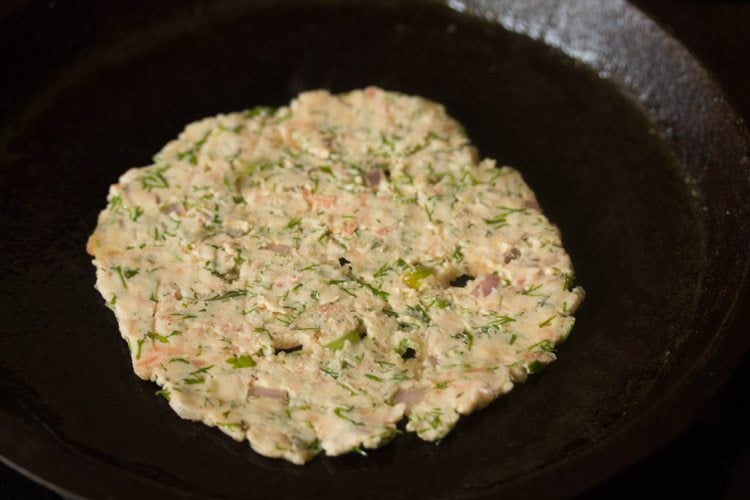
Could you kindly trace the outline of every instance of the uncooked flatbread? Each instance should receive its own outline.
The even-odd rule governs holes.
[[[442,438],[462,416],[482,407],[554,359],[554,346],[569,335],[584,291],[570,286],[573,270],[557,229],[543,216],[533,194],[514,168],[496,166],[493,160],[479,161],[461,126],[433,101],[372,88],[334,96],[325,91],[306,92],[281,109],[258,108],[206,119],[191,124],[155,156],[153,165],[129,170],[110,189],[108,203],[87,246],[97,270],[97,288],[114,311],[138,376],[158,383],[172,408],[182,417],[215,426],[239,441],[247,439],[258,453],[302,464],[322,451],[334,455],[380,446],[398,434],[397,424],[406,416],[408,429],[427,441]]]

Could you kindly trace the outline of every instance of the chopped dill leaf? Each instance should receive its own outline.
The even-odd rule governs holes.
[[[529,374],[535,374],[540,372],[546,367],[546,363],[540,362],[542,361],[535,360],[528,364],[527,370]]]
[[[136,222],[144,212],[142,208],[138,206],[131,210],[129,210],[129,216],[131,220],[131,221]]]
[[[149,191],[156,188],[167,188],[170,186],[168,181],[164,175],[164,171],[168,170],[169,166],[161,166],[150,169],[149,173],[139,177],[138,180],[141,184],[141,186],[144,190]]]
[[[357,426],[363,426],[364,424],[351,418],[349,414],[354,408],[352,405],[347,407],[338,407],[333,410],[336,416],[353,424]]]
[[[163,389],[155,391],[154,395],[160,396],[167,400],[168,401],[170,401],[170,392],[168,388],[163,388]]]
[[[453,335],[453,337],[462,341],[466,344],[468,350],[472,350],[474,338],[472,333],[466,330],[463,331],[463,332]]]
[[[227,359],[226,362],[236,369],[246,368],[251,367],[255,367],[256,363],[251,356],[247,355],[236,355]]]
[[[126,280],[127,280],[135,276],[139,273],[139,269],[123,268],[120,266],[114,266],[112,269],[116,272],[124,288],[127,288],[127,284]]]
[[[554,352],[555,350],[554,345],[548,340],[543,340],[530,346],[528,349],[529,352],[536,352],[540,351],[545,352]]]
[[[256,106],[244,111],[242,115],[246,118],[251,118],[257,116],[261,116],[259,115],[266,116],[275,113],[275,108],[267,106]]]
[[[145,336],[155,341],[162,343],[169,343],[169,338],[173,336],[180,335],[181,333],[175,330],[168,335],[162,335],[155,332],[148,332]]]
[[[351,344],[358,343],[361,339],[360,331],[353,330],[340,337],[326,344],[325,343],[325,347],[333,351],[342,350],[345,346],[347,341]]]
[[[464,259],[464,255],[462,251],[462,247],[460,245],[456,245],[454,252],[451,255],[451,260],[452,260],[458,263],[462,262]]]
[[[368,455],[364,449],[363,450],[361,446],[357,446],[353,448],[352,449],[351,451],[365,457],[369,456]]]
[[[285,228],[290,229],[300,225],[302,220],[298,217],[293,217],[295,218],[290,219],[286,225]]]
[[[556,313],[546,320],[542,322],[540,322],[538,326],[541,328],[542,327],[549,326],[553,320],[557,317]]]
[[[525,289],[521,292],[522,295],[529,296],[539,296],[542,294],[538,294],[534,293],[542,287],[542,284],[536,284],[538,285],[533,285]]]
[[[206,299],[205,298],[205,302],[224,301],[240,297],[247,296],[249,292],[245,289],[241,289],[235,290],[230,291],[220,294],[215,295]]]

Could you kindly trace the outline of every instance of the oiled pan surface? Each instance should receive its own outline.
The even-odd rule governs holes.
[[[691,164],[698,154],[661,122],[655,122],[634,94],[550,46],[434,3],[292,5],[162,2],[150,16],[122,5],[73,9],[57,18],[83,30],[64,62],[44,73],[24,64],[31,87],[13,86],[0,157],[2,172],[2,251],[0,367],[0,453],[44,479],[83,495],[132,496],[146,491],[168,496],[190,494],[242,498],[309,496],[376,498],[453,497],[494,492],[564,494],[598,480],[655,446],[685,422],[663,408],[682,401],[688,388],[712,386],[695,373],[715,362],[732,331],[731,302],[742,298],[748,231],[741,223],[748,187],[735,151],[742,135],[731,135],[725,157],[704,155],[708,165]],[[190,120],[259,105],[281,105],[302,90],[321,87],[341,91],[369,85],[417,94],[442,102],[466,127],[481,154],[520,168],[550,219],[559,225],[587,296],[572,335],[551,367],[482,411],[463,420],[438,447],[406,435],[364,457],[318,458],[304,468],[262,457],[214,429],[179,419],[155,393],[156,386],[135,378],[113,317],[94,288],[94,270],[84,249],[109,186],[125,169],[150,163],[151,156]],[[51,48],[38,48],[28,56],[40,58]],[[712,215],[720,209],[732,211],[731,218]]]

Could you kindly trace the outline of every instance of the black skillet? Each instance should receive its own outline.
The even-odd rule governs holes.
[[[623,2],[515,0],[463,2],[313,2],[169,1],[137,3],[123,2],[5,2],[0,9],[0,42],[2,131],[0,137],[0,246],[0,454],[9,462],[58,490],[95,498],[215,496],[231,498],[311,496],[371,498],[570,495],[608,476],[657,447],[684,428],[698,404],[710,395],[748,346],[748,264],[750,260],[750,166],[747,133],[714,84],[686,50],[636,9]],[[83,249],[109,185],[128,167],[143,164],[186,123],[201,117],[260,104],[279,105],[303,89],[323,87],[338,91],[370,84],[418,94],[443,102],[466,127],[482,153],[520,168],[548,215],[560,226],[587,295],[574,333],[547,371],[461,423],[438,447],[407,435],[368,456],[320,457],[304,468],[264,458],[215,430],[177,418],[149,384],[134,377],[115,322],[93,287],[94,271]]]

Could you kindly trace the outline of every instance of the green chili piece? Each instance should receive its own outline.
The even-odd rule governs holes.
[[[408,287],[416,290],[421,287],[423,280],[434,274],[433,270],[424,266],[419,265],[404,272],[402,279],[403,281]]]

